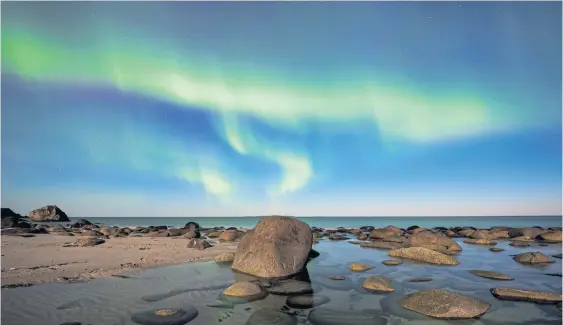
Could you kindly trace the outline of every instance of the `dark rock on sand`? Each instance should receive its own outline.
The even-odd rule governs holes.
[[[374,266],[369,265],[361,263],[354,262],[349,265],[349,269],[352,271],[359,272],[364,272],[366,271],[374,268]]]
[[[31,224],[27,222],[20,217],[10,216],[6,217],[2,217],[1,222],[1,228],[26,228],[31,228]]]
[[[328,297],[321,295],[306,294],[308,295],[304,295],[292,296],[287,298],[286,303],[289,307],[297,309],[307,309],[319,306],[327,303],[331,300]]]
[[[490,279],[497,280],[514,280],[514,278],[504,274],[496,272],[483,270],[469,270],[469,272],[477,276]]]
[[[392,286],[392,279],[388,277],[382,276],[371,276],[367,278],[363,281],[362,288],[374,292],[392,292],[396,290]]]
[[[398,301],[399,305],[406,309],[434,318],[449,319],[462,319],[478,317],[486,313],[490,305],[486,302],[445,290],[434,289],[430,290],[422,290],[408,295]]]
[[[382,263],[385,265],[390,266],[394,266],[403,264],[403,262],[399,260],[384,260]]]
[[[92,224],[91,222],[85,219],[80,219],[73,223],[72,226],[74,228],[81,228]]]
[[[187,245],[188,248],[194,248],[199,250],[203,250],[212,247],[207,241],[203,239],[198,239],[194,238],[190,240]]]
[[[264,309],[262,310],[258,310],[253,313],[247,321],[245,325],[296,325],[297,321],[295,317],[287,314],[280,311]]]
[[[181,325],[186,324],[194,319],[198,316],[198,311],[195,307],[190,305],[186,305],[183,309],[177,309],[173,308],[169,309],[161,309],[153,310],[142,312],[134,313],[131,317],[131,321],[143,325]]]
[[[171,228],[167,230],[170,237],[177,237],[183,235],[183,230],[181,229],[175,228]]]
[[[73,243],[62,246],[65,247],[90,247],[98,245],[105,243],[105,240],[103,239],[92,237],[80,237]]]
[[[442,253],[447,252],[458,252],[463,250],[455,241],[448,237],[442,234],[437,233],[433,233],[429,231],[424,231],[411,235],[404,243],[405,247],[421,247],[425,248]]]
[[[31,211],[30,211],[28,215],[34,221],[38,221],[47,222],[51,221],[56,222],[67,222],[71,220],[68,217],[65,212],[64,212],[59,208],[55,205],[48,205]]]
[[[185,224],[183,228],[196,231],[196,230],[200,229],[200,225],[198,223],[194,222],[189,222]]]
[[[238,230],[234,229],[229,229],[222,232],[221,233],[218,238],[220,242],[233,242],[240,238],[244,235],[244,233]]]
[[[512,288],[492,288],[491,293],[497,298],[502,300],[515,301],[523,301],[532,302],[540,304],[555,304],[562,301],[562,295],[549,292],[536,291]]]
[[[500,252],[504,251],[504,249],[495,247],[493,247],[488,249],[492,252]]]
[[[23,216],[19,215],[21,214],[16,213],[12,210],[9,208],[1,208],[0,211],[1,215],[1,219],[3,219],[7,217],[11,217],[22,218]]]
[[[193,230],[189,230],[185,232],[184,231],[183,237],[187,239],[200,238],[201,235],[200,235],[199,231]]]
[[[146,236],[149,237],[170,237],[170,232],[169,234],[168,230],[155,230],[157,231],[152,231],[147,234]]]
[[[308,321],[315,325],[383,325],[387,324],[387,319],[382,316],[375,311],[361,310],[338,310],[325,307],[317,307],[312,309],[308,316]]]
[[[257,276],[269,278],[290,276],[299,272],[303,269],[308,259],[312,246],[312,233],[310,227],[305,223],[295,218],[289,217],[272,216],[265,217],[258,223],[254,229],[242,237],[237,249],[232,268],[237,271]]]
[[[453,257],[443,254],[430,249],[425,248],[421,247],[411,247],[407,248],[402,248],[393,250],[387,255],[391,257],[396,257],[409,259],[432,264],[443,265],[456,265],[460,263]]]
[[[553,263],[554,261],[549,257],[539,252],[527,252],[525,253],[519,254],[513,257],[514,260],[520,263],[525,264],[534,264]]]
[[[308,294],[313,293],[313,288],[310,282],[301,281],[292,279],[288,279],[284,280],[274,281],[271,286],[267,290],[270,294],[281,295],[297,295]]]

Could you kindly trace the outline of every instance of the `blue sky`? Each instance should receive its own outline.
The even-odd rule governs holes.
[[[561,214],[561,2],[308,2],[219,2],[215,3],[88,2],[2,3],[2,205],[23,213],[46,204],[56,204],[72,216],[218,216],[278,214],[395,216]]]

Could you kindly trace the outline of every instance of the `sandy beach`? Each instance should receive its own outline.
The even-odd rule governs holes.
[[[54,234],[41,234],[28,238],[17,236],[2,236],[1,263],[1,282],[3,286],[22,284],[32,284],[84,280],[99,277],[124,274],[135,269],[177,264],[196,261],[205,261],[212,260],[216,255],[226,252],[235,252],[238,242],[219,243],[209,240],[213,247],[202,250],[186,247],[189,240],[181,237],[164,237],[160,238],[142,237],[125,237],[107,239],[105,243],[90,247],[64,247],[64,245],[76,241],[75,237],[62,236]]]

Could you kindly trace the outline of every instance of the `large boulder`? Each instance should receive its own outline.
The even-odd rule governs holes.
[[[525,227],[523,228],[514,228],[509,230],[508,233],[511,238],[516,237],[522,236],[526,236],[532,238],[536,238],[537,236],[547,232],[548,231],[541,228],[531,227]]]
[[[456,259],[451,256],[446,255],[427,248],[421,247],[411,247],[407,248],[403,248],[395,249],[389,252],[388,256],[409,259],[427,263],[431,264],[444,265],[458,265],[459,263]]]
[[[421,247],[433,250],[439,252],[443,253],[456,252],[463,250],[455,241],[448,237],[442,234],[435,233],[427,231],[423,231],[412,235],[404,242],[405,247]]]
[[[286,277],[298,273],[304,268],[311,250],[313,241],[311,229],[308,224],[295,218],[282,216],[271,216],[262,218],[253,230],[244,235],[241,239],[236,252],[232,267],[236,271],[266,278],[271,278]]]
[[[52,222],[67,222],[71,220],[68,217],[65,212],[64,212],[59,208],[55,205],[49,205],[30,211],[28,215],[33,221]]]

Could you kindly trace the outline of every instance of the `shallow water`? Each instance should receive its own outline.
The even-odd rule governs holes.
[[[363,248],[345,242],[331,242],[324,240],[313,246],[322,255],[308,263],[307,270],[316,293],[329,297],[330,301],[324,306],[344,311],[368,309],[377,311],[387,319],[387,324],[492,324],[561,324],[561,314],[555,305],[540,305],[524,302],[507,302],[498,300],[491,295],[489,289],[496,286],[513,287],[562,293],[561,277],[544,275],[547,273],[561,273],[561,259],[554,259],[555,263],[543,266],[528,266],[515,262],[510,255],[528,251],[540,251],[549,256],[561,252],[561,244],[551,244],[547,247],[533,246],[525,248],[510,247],[508,241],[500,241],[496,247],[505,248],[503,252],[495,253],[488,251],[489,246],[469,245],[457,239],[464,251],[457,257],[460,262],[458,266],[434,266],[405,260],[404,264],[396,266],[385,266],[381,262],[389,258],[386,250]],[[286,297],[271,294],[262,300],[220,308],[207,306],[220,304],[218,297],[222,290],[236,279],[245,279],[244,275],[233,273],[229,267],[212,262],[205,262],[142,270],[129,274],[131,278],[103,278],[81,283],[36,285],[29,288],[2,289],[2,324],[25,325],[29,324],[56,325],[67,322],[98,325],[134,324],[130,319],[133,313],[162,308],[179,308],[194,304],[200,314],[188,324],[198,325],[225,324],[245,324],[254,311],[267,308],[279,310],[285,306]],[[417,290],[431,288],[451,290],[489,302],[491,306],[488,312],[480,319],[447,321],[437,320],[403,309],[396,302],[400,297]],[[392,278],[396,291],[389,294],[377,294],[364,291],[360,287],[363,278],[370,275],[386,275]],[[492,270],[513,276],[515,281],[498,281],[481,278],[468,273],[470,269]],[[361,273],[350,272],[347,267],[350,262],[361,262],[375,265],[374,269]],[[301,324],[310,324],[307,320],[308,310],[291,310]],[[414,277],[432,277],[433,281],[417,283],[407,282]],[[345,275],[352,281],[338,281],[326,279],[333,275]]]

